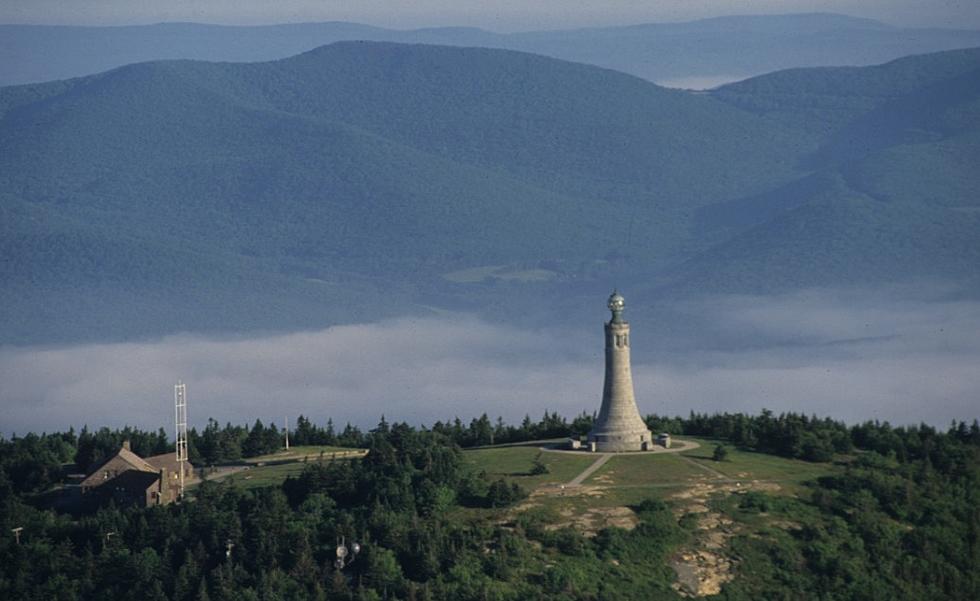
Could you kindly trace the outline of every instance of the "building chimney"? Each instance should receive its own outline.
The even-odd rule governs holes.
[[[122,448],[128,451],[131,451],[131,445],[129,440],[127,439],[128,440],[124,440],[122,444]]]

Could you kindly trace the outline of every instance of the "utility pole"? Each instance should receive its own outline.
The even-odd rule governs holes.
[[[284,418],[285,447],[285,450],[289,451],[289,439],[288,420],[288,416]]]
[[[21,532],[25,529],[22,527],[18,527],[11,529],[11,530],[15,536],[15,540],[17,545],[21,544],[20,543],[20,538]]]

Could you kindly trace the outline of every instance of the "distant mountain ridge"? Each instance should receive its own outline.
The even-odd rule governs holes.
[[[174,332],[303,328],[441,308],[533,315],[525,300],[549,294],[567,298],[617,280],[634,282],[636,301],[697,292],[759,292],[817,285],[885,283],[925,276],[972,282],[980,272],[980,77],[980,48],[913,57],[877,67],[799,70],[760,77],[702,94],[670,90],[618,72],[514,51],[369,42],[341,42],[274,62],[245,64],[169,61],[131,65],[86,78],[0,89],[0,329],[4,342],[47,342]],[[507,279],[495,276],[494,266],[507,266]]]
[[[820,131],[822,139],[816,150],[801,157],[800,165],[816,169],[814,174],[768,196],[725,203],[724,213],[742,220],[762,207],[757,223],[722,244],[675,268],[681,280],[693,282],[696,289],[782,289],[786,287],[859,285],[917,277],[960,282],[975,289],[980,281],[980,175],[974,167],[980,154],[980,48],[904,58],[878,67],[790,70],[720,87],[711,95],[782,123],[793,121],[804,131]],[[704,219],[722,222],[708,206],[700,211]]]
[[[831,65],[872,65],[907,55],[980,45],[980,31],[941,29],[916,29],[893,27],[876,21],[842,15],[817,13],[776,15],[720,17],[695,21],[502,34],[476,28],[442,27],[413,30],[394,30],[346,22],[307,23],[244,27],[181,23],[136,26],[90,27],[23,25],[0,25],[0,85],[43,82],[92,74],[131,63],[165,59],[191,59],[212,61],[257,62],[285,58],[332,42],[361,40],[485,47],[524,51],[623,71],[653,81],[682,86],[692,78],[738,79],[786,68]]]

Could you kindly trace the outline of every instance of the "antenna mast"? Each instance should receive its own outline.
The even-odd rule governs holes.
[[[289,439],[288,420],[288,416],[284,418],[285,445],[285,450],[289,451]]]
[[[179,492],[180,498],[183,498],[185,485],[184,478],[185,464],[188,459],[187,414],[187,407],[186,386],[179,380],[174,388],[175,408],[176,452],[176,459],[179,472]]]

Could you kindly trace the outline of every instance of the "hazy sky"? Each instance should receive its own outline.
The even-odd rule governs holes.
[[[59,348],[0,348],[1,433],[64,429],[70,426],[134,425],[172,430],[172,386],[179,377],[188,384],[190,422],[200,426],[209,417],[236,423],[276,420],[302,413],[323,424],[327,418],[371,427],[383,413],[391,420],[430,424],[437,419],[471,419],[483,412],[515,422],[528,413],[538,419],[547,408],[568,416],[599,409],[603,371],[602,309],[597,308],[595,321],[573,330],[555,329],[530,330],[490,324],[473,318],[403,319],[282,335],[229,339],[177,336],[141,343],[96,344]],[[709,299],[688,308],[706,317],[701,341],[671,339],[651,326],[652,316],[637,307],[630,312],[636,393],[641,412],[684,416],[690,411],[795,411],[847,420],[883,419],[899,425],[924,421],[944,428],[953,419],[969,421],[980,416],[980,338],[980,302],[890,300],[887,294],[857,295],[828,291],[809,291],[777,297],[726,297]]]
[[[260,24],[286,22],[344,20],[397,28],[452,25],[470,25],[501,31],[684,20],[724,15],[805,12],[834,12],[873,18],[897,25],[980,27],[980,4],[974,0],[659,0],[608,0],[601,2],[577,0],[542,0],[531,3],[521,0],[414,0],[410,2],[375,0],[338,1],[333,0],[207,0],[5,0],[0,3],[0,22],[58,24],[123,24],[184,21],[236,24]]]

